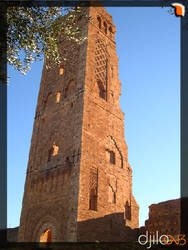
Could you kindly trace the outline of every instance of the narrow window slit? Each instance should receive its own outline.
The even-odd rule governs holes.
[[[107,25],[105,21],[104,23],[104,31],[106,35],[107,33]]]
[[[97,17],[98,24],[98,28],[101,29],[101,18],[99,17]]]
[[[60,75],[62,76],[64,72],[64,66],[63,63],[60,67],[59,74]]]
[[[90,174],[89,191],[89,210],[92,210],[97,211],[97,205],[98,189],[98,172],[97,168],[91,168],[90,170]]]
[[[52,158],[52,157],[56,156],[58,154],[59,148],[55,143],[55,141],[52,147],[49,151],[48,160],[49,162]]]
[[[61,91],[57,92],[56,99],[56,103],[59,103],[60,101],[61,96],[61,92],[59,92]]]

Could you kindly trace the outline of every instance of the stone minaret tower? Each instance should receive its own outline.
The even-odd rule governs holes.
[[[42,75],[31,144],[19,230],[19,241],[54,241],[58,242],[67,241],[124,241],[131,238],[133,229],[138,227],[138,206],[132,193],[132,170],[128,162],[128,151],[124,136],[124,115],[120,108],[119,99],[121,92],[121,83],[118,77],[118,59],[116,52],[115,34],[116,30],[110,14],[102,7],[91,7],[85,9],[93,19],[86,23],[82,17],[78,20],[87,39],[81,46],[69,41],[62,41],[61,48],[67,59],[64,65],[49,71],[44,66]]]

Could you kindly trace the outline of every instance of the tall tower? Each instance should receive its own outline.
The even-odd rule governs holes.
[[[85,23],[84,18],[79,19],[83,34],[89,38],[81,45],[64,40],[60,46],[67,59],[65,64],[52,70],[43,69],[34,125],[27,171],[19,232],[19,241],[59,241],[124,241],[130,238],[132,230],[138,227],[138,206],[132,193],[132,169],[128,162],[128,151],[124,136],[124,115],[119,106],[119,97],[121,93],[121,83],[118,77],[118,58],[116,54],[116,44],[114,40],[116,30],[110,14],[102,7],[91,7],[85,9],[92,18],[89,22]]]

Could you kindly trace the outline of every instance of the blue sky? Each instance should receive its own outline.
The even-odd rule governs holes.
[[[125,138],[128,145],[129,161],[133,170],[133,192],[140,207],[140,226],[144,225],[144,221],[148,218],[148,206],[155,203],[180,197],[180,19],[169,14],[167,8],[121,7],[105,7],[113,17],[113,20],[117,30],[116,36],[117,50],[117,54],[119,58],[119,75],[122,85],[122,94],[120,100],[121,108],[125,114]],[[36,105],[42,69],[42,62],[32,64],[32,69],[25,77],[8,66],[8,73],[10,78],[8,88],[8,227],[14,227],[19,225],[26,171]]]

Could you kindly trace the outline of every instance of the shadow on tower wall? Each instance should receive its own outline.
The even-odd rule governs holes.
[[[134,241],[138,239],[139,232],[139,228],[131,229],[130,227],[126,226],[126,221],[124,218],[124,213],[112,213],[114,214],[107,215],[103,217],[78,222],[77,229],[78,235],[78,239],[77,237],[78,242],[97,242],[95,241],[104,242],[123,242]]]

